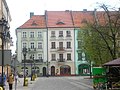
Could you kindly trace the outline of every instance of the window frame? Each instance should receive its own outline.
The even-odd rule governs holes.
[[[27,37],[27,32],[22,32],[22,37],[25,38]]]
[[[59,37],[63,37],[63,31],[59,31]]]
[[[56,43],[55,42],[51,42],[51,49],[56,49]]]
[[[71,42],[67,42],[67,48],[70,49],[71,49]]]
[[[34,38],[34,32],[30,32],[30,38]]]

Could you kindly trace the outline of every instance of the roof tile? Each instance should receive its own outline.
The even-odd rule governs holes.
[[[32,16],[29,20],[19,27],[20,28],[25,28],[23,29],[28,28],[46,28],[45,21],[45,16],[43,15],[36,15]]]
[[[73,27],[73,24],[71,16],[70,11],[47,11],[47,27]]]

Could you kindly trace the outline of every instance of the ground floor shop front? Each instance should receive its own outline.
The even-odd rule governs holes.
[[[75,75],[75,67],[73,62],[65,63],[61,62],[59,63],[53,62],[51,63],[35,64],[33,65],[29,64],[25,64],[25,66],[24,68],[24,63],[18,66],[20,67],[17,67],[17,71],[22,74],[26,73],[24,74],[28,76],[29,76],[33,73],[37,74],[39,76],[48,76],[46,75],[53,76],[68,76]]]

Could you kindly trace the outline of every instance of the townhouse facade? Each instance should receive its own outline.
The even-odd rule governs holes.
[[[69,11],[58,11],[58,12],[47,11],[46,14],[47,20],[46,24],[47,22],[48,34],[48,58],[50,59],[48,59],[50,63],[49,67],[50,69],[50,75],[75,75],[74,68],[75,70],[74,66],[75,68],[74,59],[75,61],[74,56],[75,58],[74,53],[74,30],[72,21],[71,16]]]
[[[6,0],[0,0],[0,65],[3,65],[4,63],[4,66],[10,65],[11,63],[11,51],[10,47],[12,46],[12,38],[10,34],[10,29],[9,31],[10,27],[11,17],[10,13]],[[2,64],[2,59],[4,61]]]
[[[47,37],[47,31],[45,23],[44,15],[34,15],[34,13],[30,13],[30,19],[25,23],[23,25],[16,29],[17,43],[17,60],[22,63],[21,64],[19,68],[18,66],[18,71],[21,72],[23,72],[24,68],[24,59],[22,51],[22,50],[25,46],[27,49],[26,59],[25,63],[26,65],[25,70],[26,68],[26,73],[30,74],[29,75],[34,72],[36,72],[39,76],[42,72],[43,75],[46,75],[46,69],[47,55],[46,50],[47,52],[47,45],[46,47],[47,43],[46,41]]]
[[[84,43],[83,41],[82,32],[83,32],[82,28],[86,22],[91,22],[88,20],[93,20],[94,11],[88,11],[85,9],[82,11],[72,11],[71,15],[72,13],[72,15],[74,27],[75,35],[75,71],[76,75],[89,75],[91,70],[90,68],[92,67],[89,61],[85,52],[84,53],[84,49],[83,46],[84,48],[83,44]]]
[[[90,74],[90,65],[87,59],[86,60],[86,55],[84,51],[83,52],[81,44],[82,42],[80,38],[79,32],[81,31],[81,27],[85,24],[86,21],[91,19],[90,15],[92,15],[93,11],[87,12],[89,11],[83,10],[85,11],[71,11],[65,10],[67,11],[45,11],[45,16],[44,14],[42,18],[42,22],[40,18],[42,15],[39,15],[39,18],[37,18],[38,16],[33,14],[31,18],[26,22],[22,25],[16,29],[17,43],[17,58],[20,63],[21,61],[21,66],[18,69],[18,71],[22,72],[24,68],[23,66],[24,62],[23,63],[24,59],[22,51],[23,47],[26,47],[28,52],[27,51],[26,61],[28,62],[25,62],[26,66],[25,68],[30,76],[32,69],[39,75],[46,76],[47,74],[53,76],[58,76],[81,75],[86,75]],[[43,60],[41,63],[37,62],[35,62],[35,60],[39,59],[39,55]],[[39,50],[38,46],[37,48],[39,42],[43,43],[39,46],[43,45],[42,46],[42,50]],[[38,37],[38,32],[39,32],[43,35],[38,40],[37,35]],[[31,63],[31,60],[30,56],[34,57],[34,58]],[[43,26],[43,27],[40,26],[44,25]],[[32,50],[33,48],[33,52]]]

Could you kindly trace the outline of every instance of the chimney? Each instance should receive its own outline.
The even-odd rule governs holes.
[[[83,9],[83,12],[87,12],[87,9]]]
[[[33,15],[34,17],[34,12],[30,12],[30,19]]]

